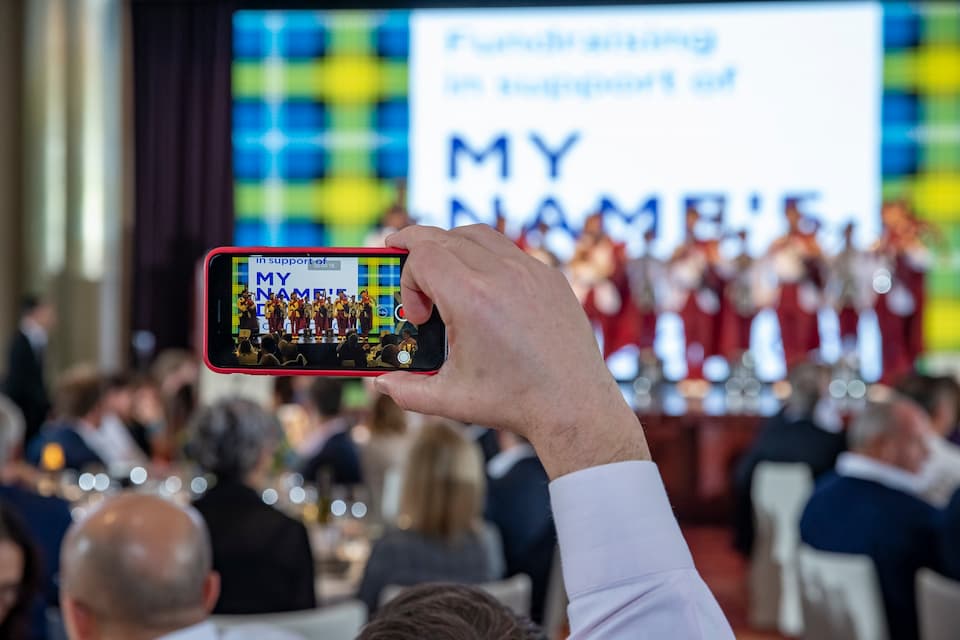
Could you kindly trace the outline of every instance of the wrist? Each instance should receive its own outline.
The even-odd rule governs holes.
[[[611,380],[614,393],[598,394],[592,401],[584,402],[574,410],[554,414],[551,422],[543,422],[528,436],[551,480],[587,468],[618,462],[634,460],[650,460],[651,458],[640,421]]]

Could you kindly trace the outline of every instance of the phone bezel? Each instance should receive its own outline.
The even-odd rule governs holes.
[[[210,357],[212,322],[215,305],[223,299],[225,292],[211,290],[211,268],[214,258],[224,255],[229,256],[277,255],[290,256],[318,257],[339,255],[348,256],[400,256],[402,270],[408,251],[392,248],[324,247],[248,247],[226,246],[213,249],[207,254],[204,263],[203,326],[203,362],[213,372],[224,374],[237,373],[251,375],[286,376],[373,377],[396,371],[425,375],[434,375],[447,359],[447,338],[445,328],[443,336],[443,357],[439,365],[434,369],[327,369],[285,368],[225,367],[214,363]],[[226,299],[232,303],[231,297],[227,295]]]

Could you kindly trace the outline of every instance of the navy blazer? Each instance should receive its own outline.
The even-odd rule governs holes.
[[[17,331],[11,340],[8,355],[7,378],[4,385],[4,391],[23,412],[26,424],[26,430],[23,441],[29,442],[39,431],[50,409],[50,403],[45,385],[43,355],[35,350],[26,335],[21,331]]]
[[[502,538],[507,576],[525,572],[532,580],[531,617],[538,622],[542,620],[544,603],[556,544],[556,533],[550,505],[549,479],[540,461],[535,456],[518,460],[507,473],[499,478],[488,478],[485,519],[497,526]]]
[[[65,469],[81,470],[89,466],[105,466],[102,460],[86,443],[73,427],[65,424],[48,424],[43,429],[29,445],[26,454],[26,460],[31,464],[39,467],[44,447],[48,444],[55,443],[60,445],[63,451],[65,460]]]
[[[814,548],[826,551],[870,556],[875,565],[882,593],[891,639],[910,640],[918,638],[918,627],[915,597],[915,574],[919,568],[928,567],[939,570],[938,538],[939,514],[934,507],[911,495],[885,486],[877,482],[829,473],[819,483],[804,511],[800,526],[802,541]]]
[[[362,483],[362,477],[358,451],[348,432],[343,431],[334,434],[326,441],[319,452],[303,464],[301,472],[307,482],[316,482],[319,474],[324,469],[329,470],[332,484],[339,485],[353,485]]]
[[[13,485],[0,485],[0,500],[21,518],[36,547],[39,556],[42,581],[42,591],[38,596],[30,618],[30,638],[47,638],[46,613],[47,606],[58,606],[58,588],[56,577],[59,571],[59,556],[61,543],[72,520],[68,503],[60,498],[41,496]]]
[[[955,580],[960,580],[960,489],[954,493],[949,505],[944,509],[940,544],[943,574]]]

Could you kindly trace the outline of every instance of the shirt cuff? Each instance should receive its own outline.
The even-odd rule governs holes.
[[[551,499],[561,555],[565,585],[571,600],[578,595],[665,571],[692,569],[694,565],[670,505],[656,465],[648,461],[628,461],[593,467],[560,477],[550,483]]]

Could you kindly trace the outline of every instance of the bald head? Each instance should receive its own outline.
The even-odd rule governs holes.
[[[851,450],[877,459],[910,472],[917,472],[927,457],[926,437],[930,432],[929,420],[923,410],[913,402],[897,394],[892,394],[887,398],[869,402],[866,408],[851,424],[848,434],[848,442]]]
[[[158,497],[130,493],[111,498],[87,518],[73,525],[67,535],[61,550],[61,576],[63,598],[78,605],[67,609],[78,609],[95,620],[95,627],[120,626],[167,631],[195,624],[205,618],[216,597],[215,577],[211,580],[212,555],[207,531],[200,515],[192,509],[185,509]],[[74,633],[72,637],[104,637],[97,634]]]

